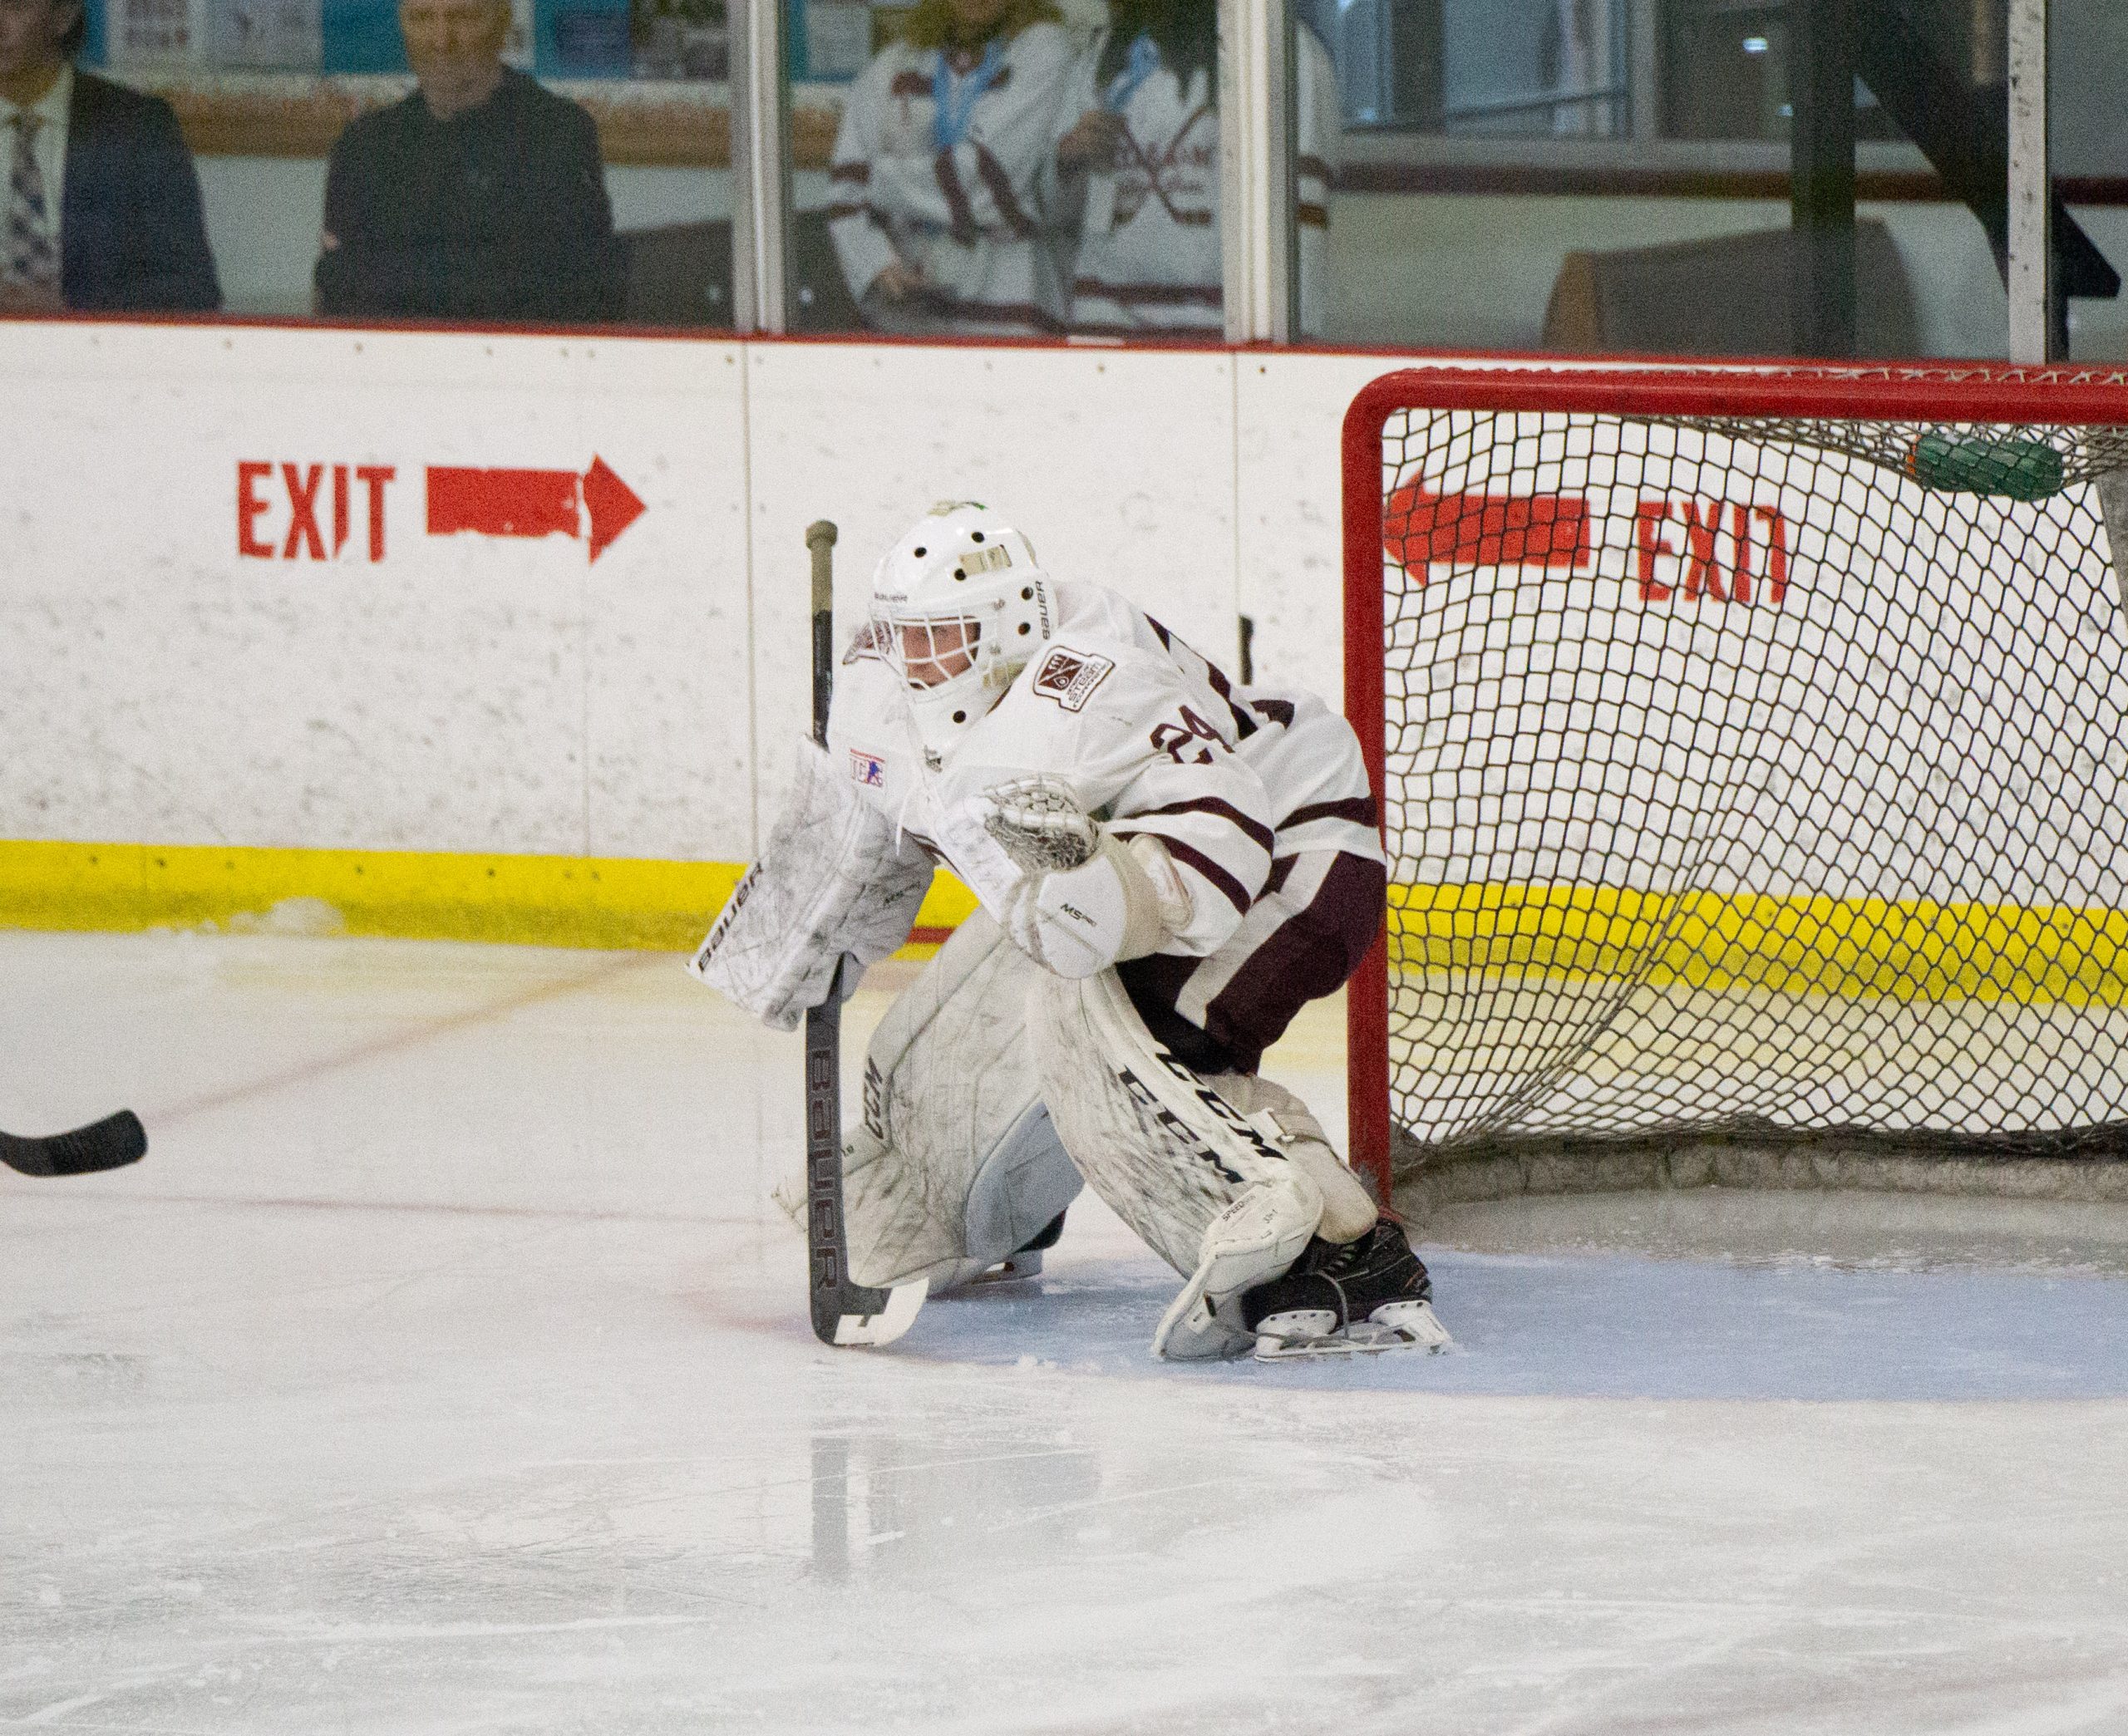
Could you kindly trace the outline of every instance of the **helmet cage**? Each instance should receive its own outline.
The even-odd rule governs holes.
[[[973,614],[919,615],[884,610],[874,616],[875,642],[883,658],[914,692],[929,692],[974,670],[982,660],[983,636],[981,620]]]
[[[1047,579],[1025,538],[976,506],[955,502],[937,509],[884,559],[875,583],[871,614],[873,649],[899,676],[914,722],[928,748],[941,751],[988,713],[1048,637],[1052,616]]]

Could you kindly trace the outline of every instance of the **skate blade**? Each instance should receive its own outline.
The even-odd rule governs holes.
[[[1028,1280],[1040,1276],[1043,1270],[1043,1253],[1040,1251],[1018,1252],[968,1279],[959,1288],[970,1289]]]
[[[1439,1355],[1453,1346],[1444,1330],[1438,1338],[1419,1336],[1402,1329],[1379,1326],[1369,1322],[1359,1324],[1341,1333],[1285,1339],[1259,1335],[1254,1354],[1256,1360],[1267,1361],[1372,1355],[1396,1350],[1416,1350]]]

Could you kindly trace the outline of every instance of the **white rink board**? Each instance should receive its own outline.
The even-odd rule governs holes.
[[[1465,503],[1456,524],[1470,524],[1476,499],[1586,504],[1586,554],[1566,553],[1564,520],[1477,548],[1475,556],[1386,568],[1392,613],[1390,783],[1410,793],[1392,839],[1412,880],[1623,886],[1634,890],[2122,908],[2128,872],[2106,842],[2128,797],[2128,630],[2092,488],[2076,484],[2034,508],[1925,488],[1893,470],[1835,453],[1761,445],[1697,430],[1600,418],[1416,412],[1392,488]]]
[[[838,520],[838,612],[854,621],[879,548],[938,498],[970,495],[1017,513],[1054,571],[1116,583],[1215,658],[1231,663],[1237,644],[1235,400],[1228,352],[707,341],[18,321],[0,324],[0,365],[11,385],[0,504],[10,532],[0,595],[12,629],[0,646],[12,751],[0,769],[0,837],[745,860],[774,804],[806,705],[805,524]],[[429,465],[581,471],[601,456],[647,509],[593,563],[584,536],[427,535],[422,480]],[[1337,647],[1335,492],[1301,516],[1316,550],[1296,579],[1323,647]],[[315,504],[327,558],[313,558],[284,488],[281,465],[324,466]],[[370,560],[364,465],[385,465],[383,558]],[[1319,449],[1332,454],[1345,397],[1311,398]],[[333,465],[347,468],[347,538],[333,549]],[[249,519],[238,509],[245,461],[266,465]],[[245,529],[271,555],[239,553]]]
[[[0,326],[11,445],[0,499],[10,534],[0,600],[10,627],[0,654],[11,749],[0,766],[6,836],[162,842],[714,858],[743,853],[751,830],[742,389],[733,346],[91,324]],[[599,456],[643,499],[647,510],[594,564],[582,539],[426,534],[422,481],[427,466],[584,470]],[[318,477],[322,560],[300,530],[279,466]],[[254,484],[253,556],[239,553],[241,463],[271,465]],[[331,466],[349,470],[348,537],[334,555]],[[363,466],[384,467],[382,545],[372,545]]]
[[[1254,618],[1257,673],[1337,696],[1342,675],[1337,437],[1351,396],[1396,357],[1293,352],[680,340],[16,321],[0,324],[11,400],[0,502],[11,534],[0,573],[0,670],[13,750],[0,765],[0,837],[740,860],[751,855],[805,718],[805,524],[820,516],[839,522],[838,611],[860,610],[877,549],[934,499],[967,494],[1014,512],[1054,571],[1114,582],[1215,659],[1234,663],[1239,616]],[[580,470],[601,456],[647,508],[594,563],[582,536],[428,535],[421,478],[429,465]],[[1702,724],[1787,704],[1794,694],[1753,660],[1840,623],[1815,612],[1834,593],[1812,578],[1807,606],[1707,633],[1676,615],[1661,657],[1738,673],[1707,693]],[[281,558],[293,520],[279,466],[389,465],[383,558],[368,559],[363,484],[352,480],[348,537],[336,558]],[[1437,759],[1451,828],[1488,827],[1499,874],[1537,870],[1546,835],[1506,837],[1491,769]],[[1493,691],[1452,671],[1484,649],[1475,616],[1425,653],[1452,671],[1440,696],[1460,713]],[[2042,703],[2049,674],[2035,666],[2030,694],[1971,681],[1946,717],[1983,702],[1994,719]],[[1554,599],[1525,573],[1457,578],[1520,611]],[[271,558],[239,553],[239,464],[267,464],[251,528]],[[1586,582],[1619,588],[1633,526],[1628,510]],[[1798,543],[1796,597],[1825,556]],[[1643,679],[1584,659],[1575,679]],[[1817,876],[1800,840],[1789,870],[1805,887]],[[1793,776],[1781,760],[1738,775]],[[1623,770],[1682,779],[1663,764]],[[1593,810],[1564,824],[1617,824]]]

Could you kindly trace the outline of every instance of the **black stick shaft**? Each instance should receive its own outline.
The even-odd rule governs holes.
[[[822,1342],[832,1344],[849,1303],[841,1173],[840,1019],[840,977],[825,1004],[807,1010],[805,1020],[805,1067],[810,1303],[813,1328]],[[805,534],[811,558],[811,671],[813,731],[815,742],[825,748],[832,696],[834,661],[832,553],[837,531],[830,522],[818,521]]]
[[[832,551],[837,539],[836,527],[824,519],[809,526],[805,534],[811,560],[811,687],[813,733],[815,742],[825,748],[832,699],[834,672]]]

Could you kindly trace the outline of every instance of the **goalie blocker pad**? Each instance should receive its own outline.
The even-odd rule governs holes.
[[[807,1008],[823,1004],[830,995],[837,963],[848,955],[858,966],[845,974],[845,988],[853,991],[862,968],[894,952],[907,937],[932,878],[930,861],[913,849],[904,853],[892,825],[835,773],[828,751],[805,739],[800,744],[797,778],[760,858],[746,872],[688,968],[692,973],[775,1029],[792,1030]]]
[[[1022,1247],[1071,1203],[1082,1185],[1045,1111],[1027,1029],[1028,988],[1042,974],[982,912],[969,916],[889,1010],[868,1047],[863,1085],[863,1120],[844,1143],[844,1195],[850,1276],[860,1284],[885,1288],[929,1278],[935,1292],[966,1281]]]

